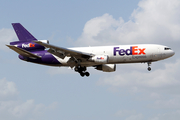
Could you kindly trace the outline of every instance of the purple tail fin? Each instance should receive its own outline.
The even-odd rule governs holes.
[[[19,23],[12,23],[12,25],[16,33],[18,38],[19,38],[19,41],[10,42],[10,45],[16,45],[16,47],[29,51],[33,51],[44,50],[45,48],[45,47],[35,43],[32,41],[37,41],[37,39],[29,32]]]
[[[12,25],[19,39],[19,41],[25,42],[37,40],[34,36],[30,33],[19,23],[12,23]]]

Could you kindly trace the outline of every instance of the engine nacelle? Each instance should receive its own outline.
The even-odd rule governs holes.
[[[41,41],[41,42],[49,44],[49,41],[47,40],[39,40],[37,41]]]
[[[108,56],[106,55],[98,55],[94,56],[88,60],[98,63],[104,63],[104,64],[108,62]]]
[[[104,64],[96,66],[96,68],[94,69],[100,70],[104,72],[112,72],[116,71],[116,64]]]

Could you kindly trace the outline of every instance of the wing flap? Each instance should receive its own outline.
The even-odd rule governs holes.
[[[41,58],[41,57],[34,54],[25,50],[12,45],[5,45],[16,52],[21,55],[27,57],[35,59],[40,58]]]
[[[32,41],[47,48],[51,48],[47,51],[50,52],[52,54],[53,54],[63,59],[65,58],[65,56],[73,57],[72,56],[74,57],[81,58],[82,58],[86,59],[91,57],[92,56],[94,55],[87,53],[78,51],[65,48],[61,47],[59,47],[52,45],[44,43],[40,41]]]

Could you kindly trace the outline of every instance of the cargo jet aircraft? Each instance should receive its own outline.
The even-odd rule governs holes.
[[[86,71],[88,66],[89,67],[95,67],[95,69],[100,70],[104,72],[112,72],[116,70],[116,64],[131,63],[147,63],[148,65],[148,69],[150,72],[151,68],[150,69],[151,62],[157,61],[165,59],[170,57],[174,55],[175,53],[172,49],[166,46],[153,44],[147,44],[125,45],[104,46],[90,47],[67,48],[65,48],[54,45],[49,44],[49,40],[38,40],[30,33],[19,23],[12,23],[12,25],[20,41],[10,42],[10,45],[7,45],[8,47],[18,53],[20,59],[29,62],[45,65],[54,66],[59,66],[57,67],[64,66],[71,67],[83,77],[84,75],[89,76],[89,72]]]

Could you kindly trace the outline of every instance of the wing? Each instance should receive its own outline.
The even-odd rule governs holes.
[[[25,50],[12,45],[5,45],[16,52],[21,55],[27,57],[34,59],[41,58],[41,57],[34,54]]]
[[[87,59],[93,56],[93,54],[91,54],[83,52],[78,51],[65,48],[61,47],[59,47],[52,45],[44,43],[40,41],[32,41],[47,48],[49,48],[48,52],[59,57],[63,59],[67,56],[69,57],[73,57],[73,59],[79,59],[77,58],[82,59]]]

